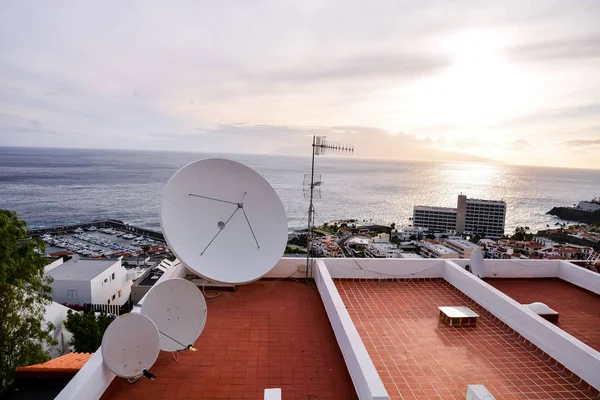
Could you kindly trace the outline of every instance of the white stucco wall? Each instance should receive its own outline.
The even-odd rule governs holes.
[[[481,277],[510,278],[525,278],[548,277],[558,277],[559,260],[529,260],[512,259],[508,260],[494,259],[484,259],[484,275]]]
[[[337,258],[333,259],[321,259],[327,267],[332,278],[380,278],[384,279],[395,278],[435,278],[443,276],[444,260],[438,259],[396,259]]]
[[[51,358],[57,357],[70,351],[70,347],[68,344],[72,337],[72,334],[64,327],[63,322],[67,319],[67,314],[70,309],[56,302],[52,302],[50,305],[46,306],[44,316],[45,321],[53,324],[55,329],[50,334],[58,341],[57,345],[49,346],[46,344],[43,345],[44,349],[49,352]]]
[[[65,303],[70,304],[78,304],[82,305],[86,303],[91,303],[92,298],[91,293],[90,281],[60,280],[55,280],[51,285],[53,293],[53,301],[61,304]],[[77,297],[73,298],[67,298],[68,289],[77,289]]]
[[[108,304],[108,300],[110,299],[110,304],[122,305],[128,301],[130,293],[132,281],[127,279],[127,270],[121,265],[121,260],[117,260],[115,263],[102,273],[91,280],[91,293],[92,303],[97,304]],[[112,279],[112,274],[114,273],[115,277],[116,278]],[[121,296],[117,293],[121,289]],[[114,301],[112,298],[113,294],[115,296]]]
[[[560,261],[559,264],[557,276],[563,280],[590,291],[597,294],[600,294],[600,274],[594,272],[565,261]]]

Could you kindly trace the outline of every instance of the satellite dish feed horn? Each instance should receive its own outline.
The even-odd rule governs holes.
[[[281,200],[271,185],[259,174],[247,166],[230,160],[214,158],[197,161],[182,168],[173,175],[164,189],[161,201],[161,227],[170,249],[188,268],[201,277],[209,281],[236,284],[248,283],[259,279],[274,267],[284,253],[288,235],[287,217]]]
[[[136,313],[127,313],[114,320],[107,328],[102,338],[101,351],[104,363],[115,375],[125,378],[140,378],[144,376],[154,380],[155,376],[148,372],[157,359],[160,350],[159,343],[160,339],[158,329],[152,320],[144,315]]]
[[[203,330],[207,319],[207,308],[205,299],[199,288],[191,282],[180,278],[171,278],[152,287],[146,296],[142,305],[141,313],[152,320],[160,333],[160,349],[164,351],[177,352],[189,350],[196,351],[193,345]]]

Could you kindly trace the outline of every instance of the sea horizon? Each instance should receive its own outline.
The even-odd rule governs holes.
[[[290,230],[306,226],[308,202],[303,189],[304,174],[310,174],[310,155],[181,152],[149,150],[25,147],[1,146],[0,151],[0,184],[4,187],[0,202],[0,207],[18,212],[21,219],[25,220],[30,228],[115,219],[144,228],[159,230],[160,196],[167,181],[179,168],[202,157],[226,157],[245,164],[261,173],[277,191],[285,207]],[[570,206],[579,201],[598,197],[597,184],[600,180],[600,170],[559,168],[461,162],[436,162],[405,160],[362,159],[357,157],[341,157],[319,156],[316,160],[316,173],[322,174],[321,196],[315,199],[316,220],[318,224],[331,220],[351,218],[385,224],[395,223],[399,227],[409,225],[413,207],[417,205],[455,207],[458,194],[462,193],[471,198],[507,201],[507,220],[505,233],[511,233],[516,226],[528,226],[535,231],[563,221],[546,214],[554,206]]]

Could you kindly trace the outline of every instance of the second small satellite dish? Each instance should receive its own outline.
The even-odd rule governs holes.
[[[126,378],[132,378],[147,375],[147,371],[155,362],[159,354],[159,332],[153,321],[141,314],[135,313],[129,313],[120,316],[109,325],[102,338],[101,351],[104,362],[109,369],[118,376]]]
[[[287,241],[287,218],[282,202],[273,188],[261,175],[245,165],[230,160],[214,158],[197,161],[184,167],[174,174],[165,187],[161,203],[161,224],[163,233],[170,248],[179,259],[201,277],[211,281],[238,284],[247,283],[258,279],[274,267],[284,252]]]
[[[164,351],[176,352],[191,349],[194,343],[204,328],[207,316],[207,306],[203,295],[196,285],[184,279],[174,278],[162,282],[154,286],[145,297],[141,310],[142,314],[150,318],[155,324],[160,334],[160,349]]]

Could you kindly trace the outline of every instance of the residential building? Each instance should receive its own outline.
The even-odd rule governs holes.
[[[502,201],[475,199],[469,199],[463,194],[459,195],[456,208],[421,206],[415,206],[413,210],[413,227],[427,229],[439,232],[455,232],[460,234],[483,235],[487,237],[496,238],[502,237],[504,233],[506,214],[506,203]]]
[[[474,249],[480,249],[480,246],[467,240],[461,239],[447,239],[442,243],[447,247],[457,252],[460,258],[470,258],[471,254]]]
[[[446,259],[455,258],[459,258],[459,254],[455,251],[443,245],[435,243],[428,242],[424,242],[423,246],[421,248],[421,254],[426,258],[439,258]]]
[[[129,300],[132,281],[135,277],[135,273],[131,274],[121,265],[121,258],[114,260],[81,259],[76,255],[70,260],[63,263],[58,262],[53,263],[51,268],[46,267],[46,275],[53,277],[52,288],[54,301],[63,304],[104,304],[123,305]]]
[[[577,206],[577,209],[588,212],[594,212],[600,210],[600,203],[596,202],[580,201]]]
[[[456,230],[457,209],[453,208],[421,206],[415,206],[413,210],[413,226],[419,228],[427,229],[439,232],[450,232]]]

